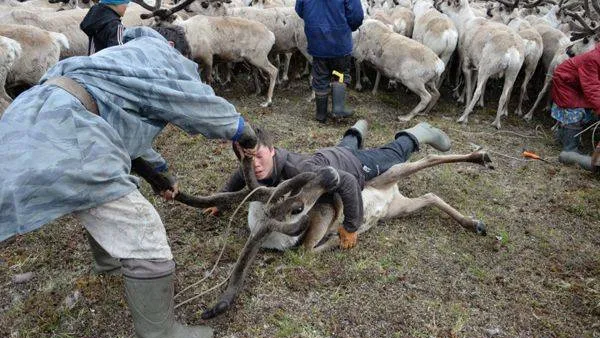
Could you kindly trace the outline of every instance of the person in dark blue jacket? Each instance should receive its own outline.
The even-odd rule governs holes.
[[[332,114],[344,117],[353,114],[345,109],[345,87],[350,84],[350,72],[352,47],[352,32],[358,29],[362,23],[364,15],[360,0],[297,0],[295,7],[297,13],[305,22],[305,32],[308,44],[308,53],[313,56],[312,71],[312,86],[316,96],[316,119],[320,122],[325,122],[327,118],[328,95],[331,85],[332,97]],[[334,71],[338,80],[330,84]]]

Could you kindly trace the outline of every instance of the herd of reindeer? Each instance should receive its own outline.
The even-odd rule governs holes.
[[[504,84],[493,126],[500,128],[500,118],[508,113],[508,103],[519,72],[523,73],[516,115],[523,115],[523,101],[527,99],[527,87],[534,74],[544,74],[543,86],[533,105],[523,117],[528,119],[549,89],[554,68],[568,57],[593,49],[600,36],[600,29],[595,21],[600,17],[600,4],[591,0],[551,1],[500,0],[485,2],[462,0],[363,0],[365,20],[353,37],[357,89],[362,89],[361,67],[363,62],[377,72],[372,92],[376,92],[382,74],[392,82],[399,82],[419,96],[421,100],[414,109],[399,119],[408,120],[417,114],[426,114],[440,97],[439,88],[445,80],[455,87],[455,93],[466,107],[458,121],[465,123],[477,103],[483,106],[486,84],[490,77],[504,77]],[[262,75],[268,74],[267,106],[271,104],[275,84],[287,81],[290,61],[294,52],[304,56],[309,67],[311,58],[307,51],[302,20],[294,13],[294,0],[252,0],[251,4],[236,0],[187,0],[162,9],[160,0],[150,3],[134,0],[123,18],[124,25],[180,25],[186,30],[191,49],[191,58],[200,64],[207,82],[220,81],[225,85],[231,78],[231,62],[246,62],[252,66],[258,92]],[[244,158],[242,166],[247,186],[243,191],[219,193],[208,196],[177,195],[177,200],[192,207],[230,206],[252,200],[248,218],[251,233],[230,277],[228,286],[215,305],[203,314],[203,318],[211,318],[227,310],[240,290],[251,263],[261,247],[272,247],[283,250],[298,242],[308,250],[318,252],[339,244],[339,238],[335,235],[341,216],[341,200],[335,196],[327,200],[320,199],[331,180],[340,180],[336,172],[326,168],[314,173],[304,173],[275,187],[260,186],[253,173],[252,159]],[[45,0],[33,0],[21,3],[11,0],[0,0],[0,83],[0,113],[11,103],[5,88],[20,85],[35,85],[48,68],[61,59],[76,55],[86,55],[88,39],[78,28],[90,4],[77,1],[50,3]],[[464,228],[481,235],[486,235],[485,223],[465,216],[434,194],[426,194],[417,198],[404,197],[398,189],[398,181],[422,169],[444,163],[467,162],[489,167],[490,159],[484,150],[465,155],[429,155],[420,160],[395,166],[377,178],[368,182],[362,192],[365,217],[358,232],[365,232],[379,220],[406,215],[427,206],[435,206],[449,215]],[[213,68],[214,55],[225,62],[226,69]],[[286,236],[294,241],[283,241],[276,236]],[[457,65],[457,71],[449,71],[451,64]]]

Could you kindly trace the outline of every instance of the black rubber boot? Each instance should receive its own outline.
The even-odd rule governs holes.
[[[327,119],[328,111],[328,96],[327,94],[323,95],[318,95],[318,93],[315,97],[316,107],[316,114],[315,116],[316,120],[322,123],[325,123]]]
[[[332,115],[339,117],[348,117],[354,113],[345,107],[346,93],[346,87],[345,83],[335,82],[331,82],[332,94]]]

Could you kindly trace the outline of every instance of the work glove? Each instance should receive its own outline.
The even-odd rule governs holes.
[[[357,243],[357,236],[358,236],[357,232],[348,232],[343,226],[339,226],[341,227],[338,227],[338,231],[340,239],[340,247],[343,249],[349,249],[354,247]]]
[[[257,137],[254,131],[248,122],[244,122],[244,128],[241,135],[237,141],[237,142],[242,148],[247,149],[253,149],[256,147],[257,143]]]

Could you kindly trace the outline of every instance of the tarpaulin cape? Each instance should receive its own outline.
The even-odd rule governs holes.
[[[131,160],[141,156],[152,162],[155,167],[163,167],[167,164],[152,148],[152,142],[169,121],[190,134],[201,134],[209,138],[233,139],[237,137],[243,128],[243,120],[233,106],[224,99],[214,95],[212,88],[200,81],[197,65],[169,46],[166,40],[150,28],[135,27],[125,32],[125,45],[108,48],[89,57],[72,57],[59,62],[41,79],[40,84],[19,95],[0,118],[0,240],[34,230],[60,216],[79,210],[90,208],[123,196],[137,188],[137,179],[130,175]],[[101,117],[87,111],[78,100],[62,89],[52,85],[44,85],[45,80],[64,75],[74,79],[85,87],[97,101]]]

